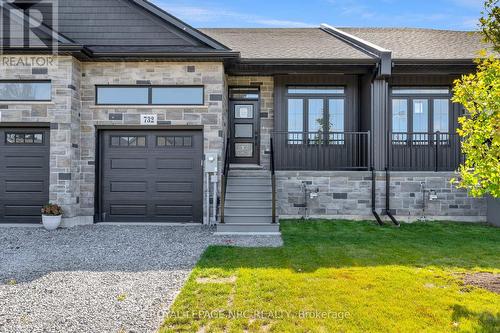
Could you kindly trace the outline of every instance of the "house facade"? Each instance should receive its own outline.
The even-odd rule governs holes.
[[[205,223],[214,204],[218,222],[252,231],[264,226],[275,231],[274,220],[287,217],[373,218],[373,212],[389,212],[402,221],[424,218],[481,221],[487,219],[484,199],[473,199],[450,183],[461,160],[460,141],[455,132],[463,107],[451,102],[453,80],[473,71],[476,52],[483,47],[477,33],[418,29],[336,28],[326,25],[317,28],[291,29],[196,29],[143,0],[59,1],[55,7],[41,6],[38,2],[27,8],[13,2],[2,3],[3,26],[11,26],[3,38],[0,71],[0,223],[37,223],[41,205],[49,201],[63,205],[65,226],[102,222]],[[27,32],[17,27],[40,17],[51,17]],[[206,174],[215,157],[218,168],[211,180]],[[217,201],[206,201],[215,185]],[[35,8],[41,15],[30,15]],[[24,31],[18,38],[14,32]]]

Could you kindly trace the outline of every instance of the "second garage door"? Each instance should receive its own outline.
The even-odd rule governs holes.
[[[111,222],[202,222],[202,162],[203,146],[203,137],[201,131],[101,131],[101,221]]]

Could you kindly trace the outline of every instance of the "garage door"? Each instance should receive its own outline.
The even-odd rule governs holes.
[[[0,223],[34,223],[41,222],[41,207],[49,201],[49,129],[31,128],[0,128]]]
[[[202,222],[202,167],[203,137],[201,131],[101,131],[101,221],[113,222]]]

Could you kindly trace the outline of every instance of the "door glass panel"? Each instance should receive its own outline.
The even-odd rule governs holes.
[[[253,136],[253,125],[251,124],[235,124],[235,137],[238,138],[252,138]]]
[[[428,143],[428,136],[429,112],[429,101],[426,99],[413,99],[413,132],[416,132],[413,136],[413,143],[417,145],[424,145]]]
[[[322,137],[324,132],[324,127],[325,123],[324,118],[324,99],[308,99],[308,130],[310,133],[308,134],[309,144],[316,144],[320,143]]]
[[[251,119],[255,116],[254,115],[253,105],[236,105],[235,108],[235,118],[238,119]]]
[[[345,105],[344,99],[329,99],[329,115],[328,132],[336,132],[329,135],[330,144],[344,144],[344,134],[338,132],[344,132],[345,128],[345,113],[344,109]]]
[[[407,132],[408,122],[408,103],[406,99],[392,99],[392,125],[393,137],[392,139],[394,144],[402,143],[400,144],[406,143],[407,138],[405,133]]]
[[[444,133],[449,133],[449,99],[435,99],[434,102],[434,112],[433,121],[434,131],[436,132],[438,131]]]
[[[235,156],[238,157],[243,157],[247,158],[249,157],[253,157],[253,144],[251,143],[236,143],[235,146]]]
[[[288,134],[288,144],[302,144],[303,137],[302,137],[304,118],[304,99],[288,99],[288,132],[293,132]]]

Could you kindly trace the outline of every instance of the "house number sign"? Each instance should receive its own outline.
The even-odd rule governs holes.
[[[157,115],[141,115],[141,125],[157,125],[158,122]]]

